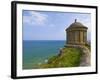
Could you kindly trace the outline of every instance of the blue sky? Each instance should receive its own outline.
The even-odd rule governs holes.
[[[69,12],[71,13],[65,12],[54,12],[38,11],[33,11],[23,10],[23,15],[22,13],[23,19],[23,40],[66,40],[66,34],[65,29],[69,27],[69,25],[75,21],[76,18],[77,20],[77,22],[81,22],[83,24],[88,27],[88,40],[90,40],[91,36],[91,14],[83,13],[77,13]]]

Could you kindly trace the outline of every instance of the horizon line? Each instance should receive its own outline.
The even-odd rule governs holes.
[[[28,41],[33,41],[33,40],[25,40]],[[34,42],[35,41],[37,40],[34,40]],[[37,41],[39,41],[38,39]],[[60,41],[60,40],[59,39],[59,41]]]

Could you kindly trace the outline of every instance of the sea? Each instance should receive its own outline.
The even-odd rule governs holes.
[[[47,62],[49,58],[58,54],[59,54],[59,49],[63,47],[64,47],[65,43],[65,40],[23,40],[23,69],[34,69],[38,68],[38,65],[42,64]]]

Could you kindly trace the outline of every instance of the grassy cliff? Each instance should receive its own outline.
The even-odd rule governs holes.
[[[48,59],[48,62],[44,64],[39,65],[40,68],[51,68],[64,67],[74,67],[79,66],[80,62],[80,59],[82,55],[82,51],[78,48],[75,48],[65,47],[62,49],[62,53],[59,54]]]

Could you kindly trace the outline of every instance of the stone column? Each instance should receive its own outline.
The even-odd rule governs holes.
[[[68,42],[68,32],[66,30],[66,45]]]
[[[79,43],[81,43],[80,36],[80,29],[79,32]]]
[[[78,45],[80,42],[80,32],[78,30]]]
[[[83,44],[83,31],[80,31],[80,43]]]
[[[78,31],[75,31],[75,43],[78,44],[78,40],[79,34],[78,36]]]
[[[69,37],[68,42],[70,45],[71,41],[71,32],[69,30],[69,32],[68,39]]]
[[[87,43],[87,31],[85,31],[85,43]]]
[[[71,30],[70,35],[70,43],[73,44],[73,34]]]

